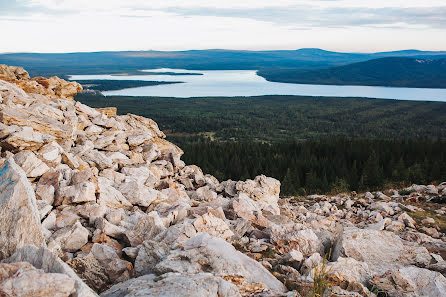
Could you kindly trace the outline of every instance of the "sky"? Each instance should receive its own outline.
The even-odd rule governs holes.
[[[40,0],[0,0],[0,52],[71,52],[145,50],[231,49],[262,50],[313,48],[344,52],[371,52],[409,49],[432,50],[446,50],[446,0],[229,0]]]

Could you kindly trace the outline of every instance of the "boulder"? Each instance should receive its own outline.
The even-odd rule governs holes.
[[[26,149],[34,151],[39,149],[45,144],[54,140],[54,137],[49,135],[40,133],[36,131],[31,127],[26,126],[19,128],[14,132],[10,133],[8,137],[0,142],[0,146],[6,149],[14,151],[21,151]]]
[[[152,240],[146,240],[140,245],[135,262],[135,271],[137,275],[142,275],[154,273],[153,269],[159,262],[165,258],[170,250],[170,247],[166,243]]]
[[[371,280],[371,284],[377,288],[385,292],[390,296],[399,297],[416,297],[420,296],[439,297],[446,296],[446,278],[441,274],[437,272],[413,266],[409,266],[389,271],[381,275],[374,276]]]
[[[149,207],[151,203],[157,199],[159,194],[159,191],[145,186],[135,181],[129,181],[131,182],[126,182],[119,185],[118,189],[124,196],[132,205],[138,205],[144,207]]]
[[[49,170],[49,167],[43,162],[38,158],[36,156],[33,152],[29,151],[23,151],[14,155],[14,159],[17,165],[19,165],[24,170],[27,177],[34,178],[42,176],[43,174]]]
[[[422,267],[426,266],[431,262],[431,257],[427,249],[416,244],[405,241],[392,232],[366,229],[361,229],[354,227],[347,227],[341,234],[333,250],[333,259],[336,260],[340,257],[351,257],[358,261],[367,263],[372,273],[383,273],[392,268],[410,265],[414,265]]]
[[[18,263],[6,264],[0,264],[0,296],[23,296],[44,297],[48,296],[61,297],[68,297],[75,292],[75,280],[64,274],[56,273],[46,273],[42,270],[37,270],[30,264],[26,262],[16,262]]]
[[[131,209],[132,205],[123,195],[122,193],[112,186],[112,182],[106,178],[100,177],[98,179],[98,191],[99,193],[97,201],[99,205],[100,205],[112,208],[122,208]]]
[[[246,194],[259,205],[260,209],[266,210],[275,215],[280,214],[280,210],[278,204],[280,189],[280,182],[273,178],[262,175],[257,177],[253,180],[247,180],[244,182],[239,181],[236,185],[236,189],[240,195],[241,192]]]
[[[369,292],[367,288],[371,275],[371,273],[367,264],[367,263],[357,261],[352,258],[347,258],[339,257],[336,262],[331,262],[327,264],[328,278],[332,283],[337,285],[344,289],[349,291],[353,291],[361,294],[361,296],[367,296]]]
[[[88,241],[89,231],[85,228],[77,221],[73,226],[66,227],[54,232],[49,241],[48,246],[50,249],[56,246],[60,246],[63,251],[71,252],[75,252],[82,248]]]
[[[27,244],[32,244],[38,247],[45,246],[44,237],[40,221],[40,215],[37,206],[34,192],[24,172],[15,162],[13,158],[9,158],[0,170],[0,260],[8,257],[13,254],[16,250]]]
[[[308,257],[315,253],[323,254],[324,248],[321,240],[317,236],[311,228],[305,228],[301,225],[297,224],[290,224],[280,225],[274,224],[268,230],[271,236],[271,240],[282,254],[285,254],[289,252],[294,249],[301,252],[304,256],[304,257]]]
[[[96,185],[91,182],[83,182],[74,185],[66,187],[60,190],[60,195],[67,199],[63,204],[77,203],[92,202],[96,202]]]
[[[193,274],[205,271],[221,277],[228,276],[242,276],[250,283],[260,283],[266,288],[272,291],[281,292],[285,291],[284,285],[259,263],[245,255],[239,252],[229,243],[219,238],[212,237],[207,234],[200,234],[184,243],[182,250],[174,250],[170,252],[168,256],[155,267],[155,271],[161,274],[169,272],[173,272]]]
[[[221,238],[224,240],[229,240],[234,234],[224,220],[215,216],[211,213],[206,213],[197,218],[193,223],[193,224],[198,233],[207,233],[212,236]]]
[[[133,247],[137,246],[143,242],[143,241],[153,239],[157,235],[166,229],[161,219],[156,211],[152,211],[151,213],[143,215],[138,221],[130,232],[127,233],[127,237],[130,243]]]
[[[158,277],[152,274],[143,276],[120,283],[114,286],[100,295],[103,297],[148,296],[157,297],[175,297],[179,296],[186,297],[241,297],[237,287],[221,278],[208,273],[200,273],[191,275],[175,273],[169,273]]]
[[[105,267],[91,254],[82,257],[74,258],[67,261],[67,263],[88,286],[93,289],[97,292],[101,292],[107,289],[109,286],[110,281],[108,275],[106,274]]]
[[[31,127],[35,131],[45,134],[50,135],[58,139],[68,139],[72,137],[74,132],[74,127],[63,123],[57,120],[46,116],[40,115],[28,110],[3,106],[0,115],[0,121],[7,125],[15,125],[23,127]]]
[[[66,275],[75,281],[75,286],[74,284],[75,292],[69,297],[92,297],[97,296],[77,275],[70,267],[45,247],[39,248],[32,245],[25,245],[10,257],[3,261],[7,263],[22,262],[28,262],[36,268],[41,269],[46,273],[57,273]]]

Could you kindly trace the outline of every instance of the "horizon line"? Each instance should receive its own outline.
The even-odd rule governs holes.
[[[202,51],[223,51],[246,52],[270,52],[289,51],[312,50],[319,50],[327,52],[337,53],[354,54],[368,54],[387,53],[407,51],[429,52],[434,53],[446,53],[446,50],[423,50],[413,49],[387,50],[375,52],[360,52],[338,51],[326,50],[321,48],[303,47],[305,48],[291,49],[276,49],[272,50],[264,49],[255,50],[249,49],[230,49],[218,48],[198,49],[176,50],[158,50],[154,49],[140,50],[110,50],[88,51],[59,52],[33,52],[27,51],[19,52],[0,52],[0,55],[15,54],[71,54],[94,53],[117,53],[130,52],[128,53],[137,52],[179,52]]]

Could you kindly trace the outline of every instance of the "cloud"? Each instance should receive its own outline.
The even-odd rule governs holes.
[[[188,8],[169,8],[167,11],[186,16],[201,16],[232,17],[245,18],[281,24],[311,27],[315,26],[322,27],[374,26],[381,26],[388,25],[389,27],[420,26],[440,28],[446,28],[446,6],[434,7],[410,8],[357,8],[353,7],[339,8],[322,8],[315,6],[294,6],[288,7],[260,8],[248,9],[240,9]],[[336,1],[334,0],[325,0],[328,1]]]
[[[204,0],[63,0],[0,0],[0,27],[5,28],[0,45],[0,52],[24,51],[39,52],[93,51],[104,50],[146,50],[150,49],[171,50],[218,48],[247,49],[294,49],[304,47],[316,47],[341,51],[364,51],[389,50],[409,48],[432,49],[446,49],[445,31],[446,9],[444,0],[377,0],[371,1],[345,0]],[[48,34],[31,34],[32,28],[38,28],[38,32],[48,32]]]

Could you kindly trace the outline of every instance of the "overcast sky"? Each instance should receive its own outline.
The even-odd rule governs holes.
[[[347,52],[370,52],[407,49],[434,50],[446,50],[446,0],[267,0],[82,0],[0,0],[0,52],[66,52],[120,50],[147,50],[226,49],[243,49],[252,50],[314,48]]]

